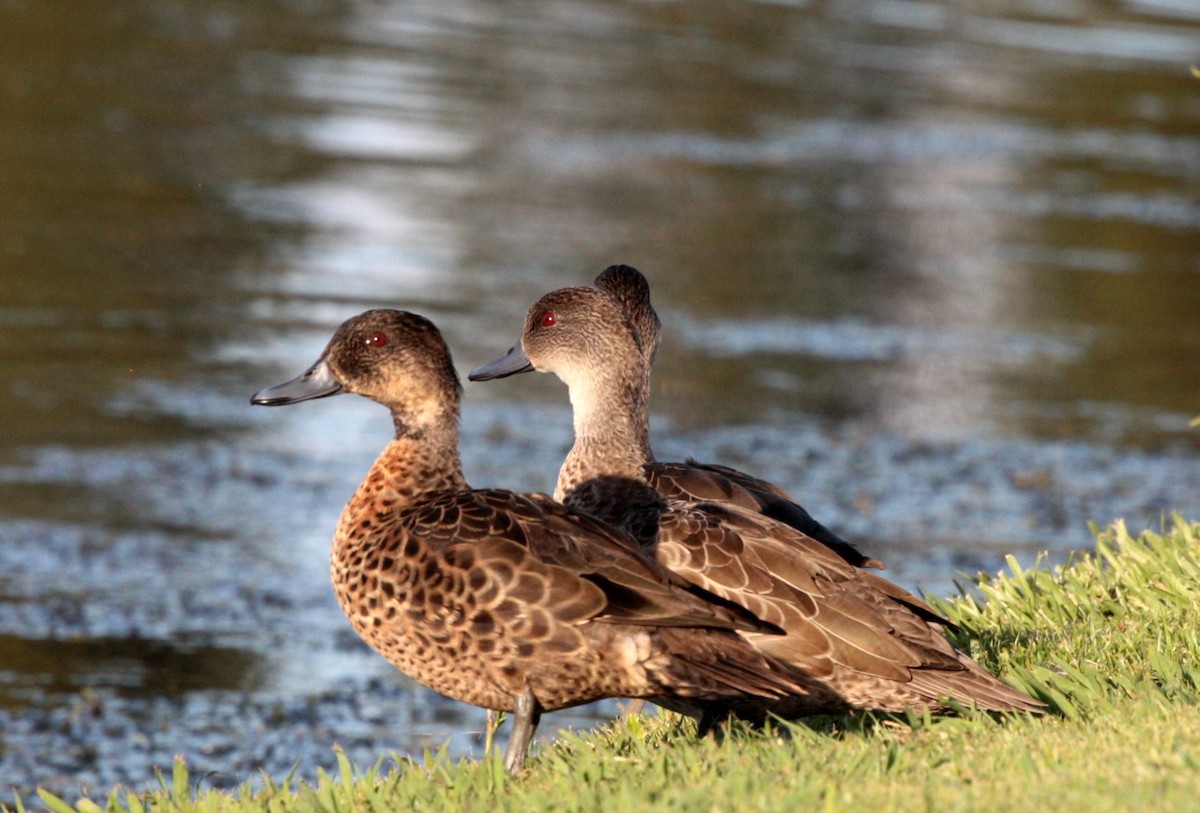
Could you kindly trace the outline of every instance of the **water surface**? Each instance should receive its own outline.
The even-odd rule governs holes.
[[[1200,88],[1187,68],[1200,61],[1200,16],[1187,2],[1033,0],[1008,13],[993,4],[903,0],[778,3],[421,2],[81,1],[70,5],[0,1],[0,724],[0,789],[142,786],[178,752],[215,785],[331,765],[337,741],[360,763],[449,741],[452,753],[477,753],[482,714],[415,687],[357,642],[330,595],[326,561],[336,515],[390,431],[382,409],[347,398],[270,411],[249,408],[249,394],[306,368],[337,324],[362,309],[388,304],[423,312],[442,327],[463,371],[493,357],[515,341],[526,306],[550,287],[585,283],[610,262],[633,263],[649,275],[668,332],[653,384],[654,442],[664,460],[693,455],[742,467],[785,485],[820,519],[889,562],[898,582],[946,592],[957,574],[1089,546],[1088,519],[1155,527],[1171,509],[1197,514],[1200,439],[1185,423],[1200,410]],[[571,436],[565,391],[543,375],[466,388],[463,459],[474,484],[548,490]],[[608,706],[547,719],[581,726],[612,713]]]

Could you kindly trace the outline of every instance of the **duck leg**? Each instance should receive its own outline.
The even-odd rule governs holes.
[[[629,700],[621,710],[620,715],[623,718],[641,715],[643,713],[646,703],[645,698],[637,698]]]
[[[514,697],[513,726],[505,756],[505,767],[510,773],[517,774],[522,766],[540,718],[541,710],[531,690],[527,689]]]

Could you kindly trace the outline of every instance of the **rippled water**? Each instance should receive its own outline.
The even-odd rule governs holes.
[[[740,466],[785,484],[821,519],[888,561],[900,582],[948,591],[956,573],[1089,545],[1087,519],[1155,526],[1170,509],[1197,513],[1200,441],[1186,420],[1200,411],[1200,140],[1200,11],[1183,0],[1032,0],[1018,4],[851,0],[826,3],[372,2],[130,2],[0,0],[0,592],[0,790],[143,784],[177,752],[224,785],[256,772],[313,774],[340,741],[359,762],[448,740],[454,753],[477,753],[482,714],[415,688],[357,642],[330,596],[325,558],[338,511],[390,430],[377,407],[343,398],[276,411],[250,409],[249,393],[303,370],[339,321],[368,306],[397,305],[427,314],[443,328],[462,370],[489,359],[515,341],[525,307],[546,289],[585,282],[610,262],[634,263],[650,276],[667,333],[653,393],[655,447],[664,460],[692,455]],[[542,375],[466,389],[464,459],[475,484],[548,489],[571,435],[565,391]],[[610,706],[548,719],[583,724],[612,712]]]

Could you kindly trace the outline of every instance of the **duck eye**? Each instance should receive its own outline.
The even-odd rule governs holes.
[[[540,322],[543,327],[553,327],[557,322],[557,317],[552,311],[544,312],[541,317]]]
[[[372,332],[367,338],[366,341],[367,346],[380,347],[387,345],[387,338],[386,334],[380,331]]]

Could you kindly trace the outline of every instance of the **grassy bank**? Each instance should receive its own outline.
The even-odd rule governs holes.
[[[431,754],[421,761],[395,760],[360,773],[343,760],[342,772],[313,786],[287,782],[231,794],[204,791],[180,763],[159,792],[139,797],[116,790],[109,799],[70,804],[47,796],[33,802],[61,811],[130,810],[228,811],[561,810],[918,810],[1193,810],[1200,795],[1200,525],[1176,517],[1166,532],[1132,537],[1120,523],[1098,533],[1096,551],[1065,566],[1021,568],[1014,560],[1000,577],[980,580],[969,593],[938,603],[961,626],[983,664],[1052,705],[1054,716],[997,721],[987,717],[891,720],[871,716],[822,720],[770,734],[734,730],[721,744],[691,739],[691,723],[674,718],[632,719],[583,736],[566,735],[539,753],[519,779],[508,778],[497,759],[458,763]]]

